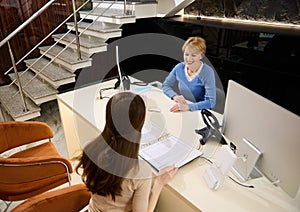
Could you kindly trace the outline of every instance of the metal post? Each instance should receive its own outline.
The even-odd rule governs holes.
[[[73,27],[75,27],[76,39],[77,50],[78,60],[82,60],[80,48],[80,44],[79,37],[78,29],[77,18],[77,14],[75,0],[72,0],[73,7],[74,23],[75,26]]]
[[[12,63],[16,77],[17,82],[19,86],[17,87],[19,87],[19,91],[23,104],[24,108],[24,112],[28,112],[28,110],[23,94],[23,90],[19,76],[15,61],[12,50],[10,44],[9,40],[7,43],[8,45],[10,55]]]
[[[126,16],[126,0],[124,0],[124,16]]]
[[[0,117],[0,121],[6,121],[5,115],[2,108],[1,103],[0,104],[0,110],[1,112]]]

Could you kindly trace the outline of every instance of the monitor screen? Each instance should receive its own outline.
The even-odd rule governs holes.
[[[250,90],[234,81],[229,80],[226,96],[223,121],[222,127],[222,131],[229,141],[235,144],[238,149],[244,138],[248,140],[260,150],[262,154],[259,158],[256,164],[256,168],[273,183],[279,186],[288,194],[292,197],[296,197],[300,183],[300,170],[299,166],[300,158],[300,117]]]

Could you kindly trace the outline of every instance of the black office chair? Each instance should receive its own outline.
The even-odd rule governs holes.
[[[225,102],[225,94],[224,90],[220,88],[216,88],[216,104],[214,108],[212,108],[212,110],[221,114],[225,113],[224,112]]]

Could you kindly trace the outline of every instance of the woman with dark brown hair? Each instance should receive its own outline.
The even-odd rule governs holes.
[[[162,175],[156,176],[152,183],[152,175],[151,168],[142,160],[138,159],[142,127],[143,127],[146,111],[144,101],[140,96],[130,92],[123,92],[115,95],[108,101],[106,108],[106,123],[103,132],[86,146],[85,146],[82,154],[79,158],[79,163],[76,167],[76,172],[80,173],[79,169],[83,168],[81,175],[83,181],[92,194],[88,209],[90,211],[136,211],[140,212],[149,211],[153,211],[157,202],[160,193],[164,185],[172,179],[178,168],[171,168],[166,171]]]

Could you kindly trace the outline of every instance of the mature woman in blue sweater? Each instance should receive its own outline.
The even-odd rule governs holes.
[[[202,61],[206,51],[206,44],[204,39],[200,37],[196,36],[197,37],[191,37],[187,39],[182,48],[184,60],[184,62],[181,62],[175,66],[166,78],[163,84],[163,92],[170,98],[176,102],[170,109],[171,112],[184,111],[190,111],[206,109],[211,109],[215,106],[216,102],[216,90],[214,70],[207,64]],[[178,93],[173,89],[176,84],[178,85]]]

